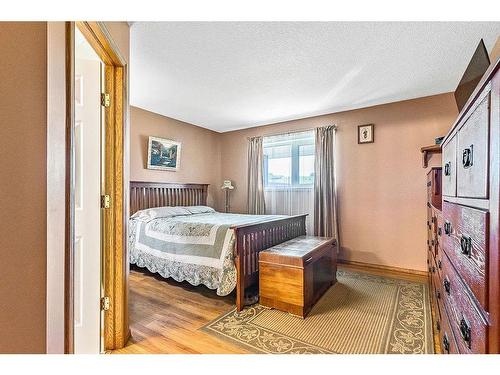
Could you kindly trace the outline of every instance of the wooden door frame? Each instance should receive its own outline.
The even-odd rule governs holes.
[[[128,320],[128,272],[127,235],[128,187],[125,181],[128,176],[127,170],[128,158],[126,151],[128,128],[128,64],[117,48],[103,22],[66,22],[66,183],[66,219],[65,292],[65,353],[74,353],[74,223],[74,193],[75,189],[73,165],[74,155],[74,123],[75,119],[74,96],[75,28],[78,28],[95,51],[104,64],[105,76],[104,89],[110,96],[110,106],[105,108],[104,119],[105,132],[103,165],[105,170],[102,186],[105,194],[111,196],[111,207],[103,211],[102,239],[103,249],[103,262],[102,266],[104,295],[110,298],[110,307],[104,314],[104,350],[116,349],[124,347],[130,335]]]

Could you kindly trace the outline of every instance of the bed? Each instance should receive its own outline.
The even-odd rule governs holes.
[[[171,277],[178,281],[187,281],[194,285],[202,284],[216,291],[220,295],[226,295],[236,288],[236,310],[241,311],[244,306],[245,291],[255,287],[258,282],[258,252],[301,235],[305,234],[305,215],[292,216],[227,214],[216,212],[207,206],[208,184],[187,184],[130,182],[129,257],[130,263],[159,274],[164,277]]]

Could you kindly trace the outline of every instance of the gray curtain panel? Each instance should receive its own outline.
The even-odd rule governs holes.
[[[315,169],[314,192],[314,234],[317,236],[326,236],[335,238],[339,243],[339,236],[337,214],[336,183],[335,180],[335,144],[336,126],[327,126],[315,129]]]
[[[249,214],[265,214],[266,210],[265,206],[264,189],[263,166],[263,140],[261,136],[255,137],[249,139],[248,150],[248,180],[247,209]]]

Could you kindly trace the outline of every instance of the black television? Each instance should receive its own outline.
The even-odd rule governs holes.
[[[457,87],[454,94],[457,105],[460,112],[473,92],[476,87],[489,66],[490,62],[487,50],[482,39],[481,39]]]

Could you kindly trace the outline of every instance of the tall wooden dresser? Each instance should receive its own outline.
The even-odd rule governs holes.
[[[442,218],[438,210],[430,212],[431,223],[428,223],[430,242],[428,258],[434,309],[443,353],[500,353],[500,276],[499,271],[500,167],[500,66],[498,61],[489,68],[442,143]],[[429,174],[437,173],[434,168]]]

